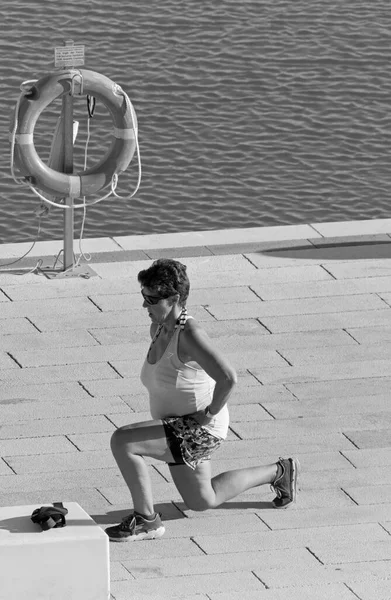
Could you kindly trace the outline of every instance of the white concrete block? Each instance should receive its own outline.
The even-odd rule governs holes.
[[[5,507],[0,508],[0,600],[20,600],[28,598],[36,600],[107,600],[109,596],[109,548],[108,537],[104,532],[77,503],[67,503],[63,506],[68,509],[67,526],[43,531],[40,526],[31,521],[31,514],[38,507],[33,505]]]

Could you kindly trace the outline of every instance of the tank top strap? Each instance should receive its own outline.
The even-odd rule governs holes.
[[[187,309],[185,308],[183,308],[178,320],[178,324],[177,328],[180,331],[184,329],[186,321],[189,319],[193,319],[193,317],[188,315],[187,313]]]

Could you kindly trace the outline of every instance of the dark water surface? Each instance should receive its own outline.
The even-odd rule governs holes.
[[[28,190],[15,185],[10,175],[8,141],[9,116],[17,100],[21,81],[40,77],[54,69],[54,48],[69,39],[86,46],[86,66],[111,78],[126,90],[138,114],[143,177],[138,195],[128,202],[110,198],[87,211],[85,237],[213,229],[391,217],[391,144],[391,6],[388,0],[294,0],[221,1],[185,0],[112,1],[0,0],[1,31],[0,42],[0,136],[1,140],[0,197],[0,242],[24,241],[34,238],[38,224],[34,212],[39,200]],[[91,124],[90,164],[102,156],[108,143],[109,121],[104,109],[98,106]],[[39,119],[34,140],[43,158],[47,154],[60,101]],[[62,213],[54,207],[43,221],[41,239],[62,239]],[[74,108],[81,127],[76,149],[76,166],[81,167],[86,136],[87,110],[80,99]],[[119,191],[124,194],[132,190],[137,179],[137,161],[120,180]],[[82,215],[77,211],[75,233],[77,237]]]

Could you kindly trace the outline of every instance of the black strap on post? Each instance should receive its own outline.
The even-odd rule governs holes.
[[[68,514],[68,510],[64,507],[62,502],[54,502],[53,507],[47,506],[43,506],[34,510],[31,516],[31,520],[35,523],[39,524],[44,531],[48,530],[52,528],[58,528],[66,526],[66,520],[64,516]]]
[[[87,95],[87,107],[88,113],[90,120],[93,116],[94,112],[96,103],[96,98],[94,97],[95,96]]]

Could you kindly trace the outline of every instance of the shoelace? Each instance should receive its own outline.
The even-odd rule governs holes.
[[[278,470],[276,477],[274,481],[270,486],[271,491],[275,493],[276,494],[278,498],[282,498],[282,493],[280,489],[275,485],[278,480],[281,479],[284,474],[284,468],[281,463],[280,461],[284,460],[280,457],[278,464],[280,464],[282,468],[282,472],[279,477],[278,474]]]
[[[134,514],[129,514],[129,515],[123,518],[121,523],[120,525],[120,529],[126,531],[131,530],[129,531],[134,531],[136,524],[136,518]]]

